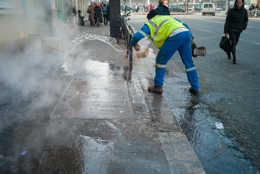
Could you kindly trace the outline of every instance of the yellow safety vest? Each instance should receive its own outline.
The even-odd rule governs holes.
[[[186,28],[182,23],[174,19],[173,17],[164,15],[157,15],[147,22],[146,23],[150,30],[150,36],[149,34],[147,35],[149,39],[151,39],[157,48],[160,49],[164,42],[169,36],[172,32],[174,30],[178,28]]]

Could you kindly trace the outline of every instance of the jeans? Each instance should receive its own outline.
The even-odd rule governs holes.
[[[104,25],[107,25],[108,21],[108,17],[107,14],[102,16],[104,17]]]
[[[99,26],[99,17],[95,16],[94,18],[95,20],[95,24]]]

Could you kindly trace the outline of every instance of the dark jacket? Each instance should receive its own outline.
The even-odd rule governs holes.
[[[81,16],[81,12],[82,11],[78,10],[78,25],[84,26],[84,22],[83,18],[85,17]]]
[[[243,5],[239,10],[235,3],[234,8],[232,8],[228,11],[228,15],[227,15],[225,24],[224,29],[224,33],[229,33],[230,31],[237,32],[241,32],[246,29],[248,22],[248,17],[247,10],[246,10]]]
[[[107,7],[105,3],[102,9],[103,16],[106,16],[107,14]]]
[[[159,14],[160,15],[170,15],[170,13],[168,7],[166,6],[161,3],[162,4],[158,4],[160,5],[155,9]]]
[[[108,22],[110,19],[109,18],[110,12],[109,3],[107,6],[107,18]]]
[[[97,6],[95,6],[94,8],[95,14],[94,12],[95,17],[101,17],[101,8]]]

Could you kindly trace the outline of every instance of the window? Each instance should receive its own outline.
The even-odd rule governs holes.
[[[204,8],[208,8],[208,4],[204,4]]]
[[[209,4],[209,8],[213,8],[213,4]]]

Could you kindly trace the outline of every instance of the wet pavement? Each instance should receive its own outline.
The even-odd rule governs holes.
[[[257,20],[250,21],[248,29],[241,34],[241,39],[237,49],[240,61],[235,67],[227,58],[218,45],[222,35],[225,16],[221,13],[213,17],[209,16],[201,17],[201,14],[190,16],[176,16],[176,18],[188,24],[192,31],[198,46],[206,46],[207,52],[206,57],[199,57],[194,60],[199,77],[201,90],[200,94],[193,96],[188,93],[189,84],[188,84],[184,66],[179,55],[175,54],[173,58],[167,64],[163,96],[167,102],[178,122],[195,151],[206,173],[259,173],[259,137],[256,132],[259,132],[259,117],[257,85],[259,81],[257,78],[259,69],[257,60],[259,42],[257,38],[251,37],[259,30]],[[132,16],[130,22],[137,32],[146,21],[145,16]],[[154,59],[145,59],[146,63],[153,73]],[[224,134],[219,131],[216,127],[215,122],[220,122],[224,124]],[[153,45],[148,43],[156,55],[158,51]]]
[[[80,27],[68,32],[69,37],[64,37],[61,44],[64,51],[54,50],[45,50],[39,46],[39,42],[35,42],[21,51],[3,54],[4,58],[1,63],[1,75],[0,82],[1,90],[0,111],[4,121],[1,125],[0,164],[0,172],[5,173],[205,173],[197,157],[172,112],[165,98],[160,95],[148,93],[146,88],[153,83],[153,77],[150,70],[147,66],[144,59],[135,59],[134,68],[130,73],[128,61],[124,54],[123,49],[114,45],[114,40],[108,37],[108,27],[101,26],[100,28]]]

